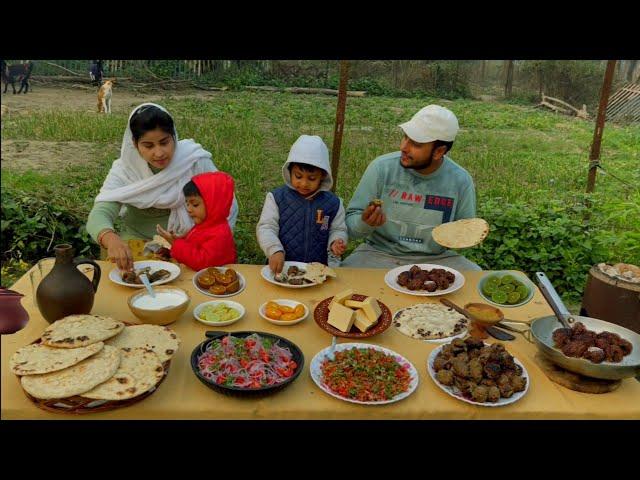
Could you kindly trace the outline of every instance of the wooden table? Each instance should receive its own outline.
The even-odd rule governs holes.
[[[380,406],[363,406],[338,400],[321,391],[310,378],[309,365],[314,355],[331,343],[331,335],[317,326],[313,318],[313,309],[318,302],[344,289],[352,288],[358,293],[377,297],[394,312],[401,308],[426,301],[437,301],[437,297],[416,297],[397,292],[386,286],[383,280],[386,270],[337,268],[338,277],[320,286],[302,289],[289,289],[268,283],[260,275],[261,265],[233,265],[248,280],[246,289],[231,299],[244,305],[247,311],[245,317],[233,325],[218,328],[229,331],[255,330],[277,334],[291,340],[301,348],[305,356],[304,370],[297,380],[281,392],[259,399],[227,397],[202,385],[192,372],[189,359],[193,348],[205,338],[205,331],[213,329],[196,321],[192,314],[194,306],[213,298],[200,294],[191,283],[195,273],[182,265],[181,276],[170,284],[187,290],[191,296],[191,304],[181,318],[170,326],[179,336],[182,343],[172,362],[168,376],[155,393],[136,405],[107,412],[79,415],[49,413],[39,409],[28,400],[21,389],[18,378],[9,371],[9,359],[17,349],[37,339],[48,324],[33,305],[29,275],[25,274],[12,288],[26,295],[21,302],[30,314],[30,322],[22,331],[2,337],[1,419],[331,419],[640,419],[640,382],[627,378],[616,391],[599,395],[574,392],[551,382],[535,362],[536,347],[517,335],[515,341],[505,343],[506,348],[526,366],[531,382],[528,393],[518,402],[499,408],[475,406],[452,398],[435,385],[426,368],[427,355],[438,345],[409,338],[392,326],[381,334],[362,341],[387,347],[404,356],[416,366],[420,376],[417,390],[401,402]],[[107,278],[113,264],[99,261],[103,271],[92,313],[138,323],[129,310],[126,300],[136,290],[115,284]],[[258,308],[265,300],[289,298],[305,302],[311,310],[309,317],[297,325],[279,326],[267,322],[258,315]],[[553,313],[537,290],[533,300],[525,306],[504,309],[509,319],[527,320]],[[475,287],[484,272],[464,272],[467,281],[461,289],[446,297],[459,304],[482,300]],[[351,341],[340,337],[339,343]]]

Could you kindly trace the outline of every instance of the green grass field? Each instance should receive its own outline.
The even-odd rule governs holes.
[[[347,203],[367,164],[377,156],[398,149],[401,133],[397,125],[407,120],[420,108],[429,103],[438,103],[454,110],[462,129],[449,156],[469,171],[475,179],[479,204],[491,197],[508,201],[523,200],[532,205],[544,197],[567,199],[585,191],[589,151],[594,127],[593,123],[512,104],[463,100],[454,101],[375,97],[354,98],[348,99],[340,166],[336,191]],[[240,262],[261,263],[264,259],[255,239],[255,227],[266,193],[282,183],[281,169],[291,145],[300,134],[319,134],[331,149],[336,109],[336,97],[275,93],[224,92],[207,98],[175,98],[169,95],[160,102],[174,115],[180,138],[193,138],[211,152],[218,168],[234,175],[240,208],[236,237]],[[62,168],[18,169],[2,166],[2,188],[20,189],[63,205],[70,211],[86,216],[113,160],[117,159],[127,116],[124,112],[108,116],[57,107],[24,113],[15,112],[7,122],[3,120],[2,139],[29,142],[90,142],[85,159]],[[602,165],[611,175],[598,174],[596,191],[605,197],[629,201],[640,186],[640,126],[606,125],[601,152]],[[621,178],[631,186],[613,177]]]

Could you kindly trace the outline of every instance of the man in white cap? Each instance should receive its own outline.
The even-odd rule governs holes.
[[[446,155],[451,148],[459,130],[458,119],[449,109],[436,105],[429,105],[417,112],[410,121],[399,125],[404,134],[399,151],[380,156],[369,164],[346,210],[346,221],[350,238],[365,238],[365,242],[357,248],[342,263],[342,267],[389,268],[412,263],[432,263],[447,266],[459,270],[480,270],[479,266],[453,251],[444,249],[432,239],[432,229],[443,223],[476,216],[476,198],[474,184],[470,174]]]

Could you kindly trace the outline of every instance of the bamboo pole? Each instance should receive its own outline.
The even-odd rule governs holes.
[[[604,79],[601,91],[600,103],[599,106],[589,160],[589,169],[586,193],[590,193],[594,191],[597,170],[600,156],[600,150],[602,135],[605,123],[606,110],[612,82],[615,70],[616,60],[609,60],[607,63]]]
[[[349,62],[345,60],[340,60],[340,77],[338,97],[336,117],[332,152],[331,171],[332,169],[333,182],[332,191],[335,192],[337,183],[340,155],[343,132],[347,93],[347,89],[349,69]]]

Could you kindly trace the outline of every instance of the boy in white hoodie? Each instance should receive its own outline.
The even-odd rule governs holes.
[[[282,169],[285,185],[267,193],[261,216],[256,229],[258,242],[268,259],[270,268],[275,274],[282,272],[284,261],[319,262],[327,265],[329,249],[337,258],[345,252],[348,238],[343,201],[330,191],[333,184],[327,147],[319,136],[301,135],[290,149],[289,156]]]

